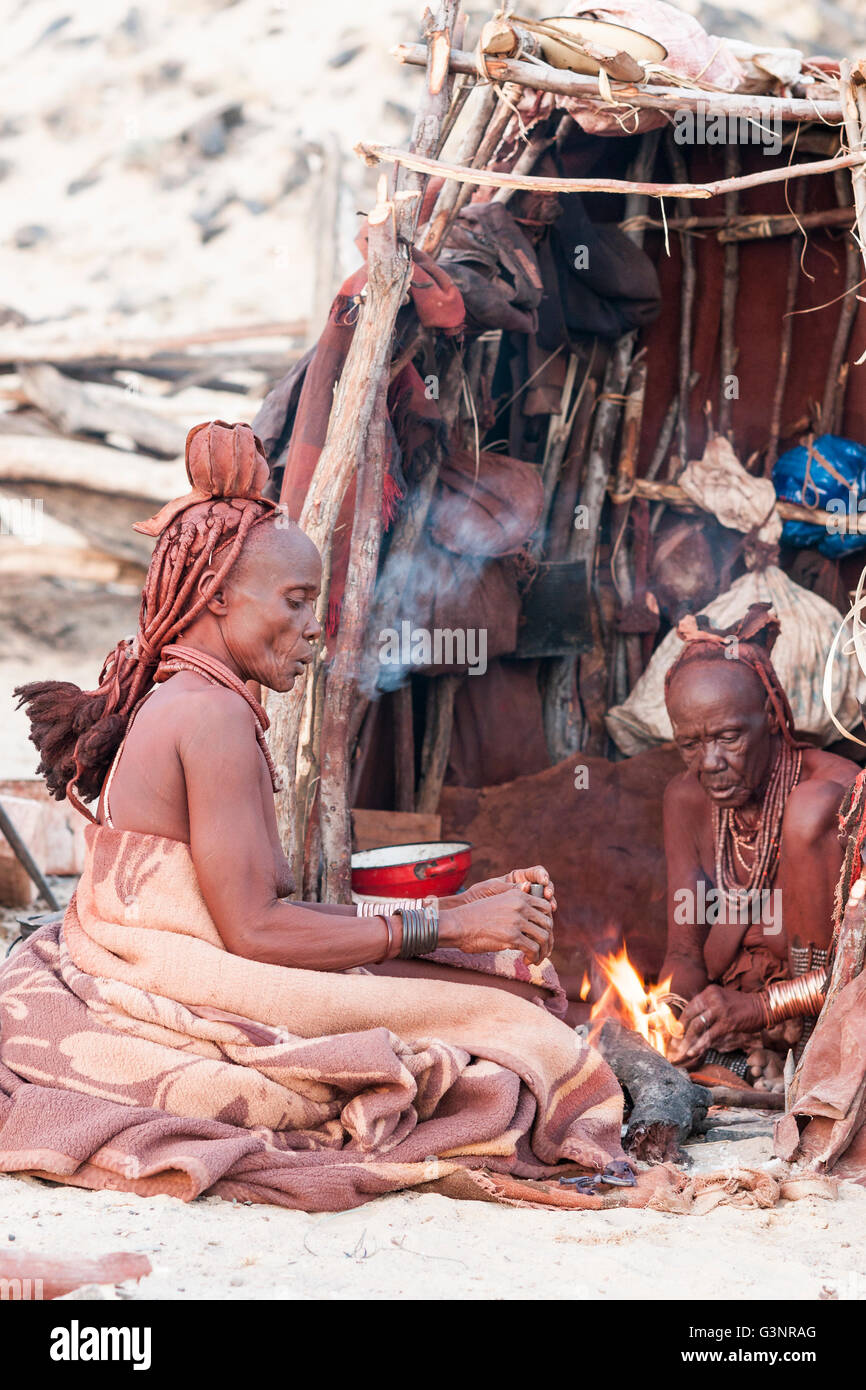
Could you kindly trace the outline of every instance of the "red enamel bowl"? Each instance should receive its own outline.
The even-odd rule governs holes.
[[[362,896],[381,898],[420,898],[430,895],[447,896],[457,891],[462,886],[472,862],[471,844],[467,842],[429,842],[413,844],[385,846],[354,853],[351,860],[351,885],[354,892]]]

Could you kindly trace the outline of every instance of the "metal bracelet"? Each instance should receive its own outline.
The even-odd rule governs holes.
[[[439,921],[438,908],[431,905],[421,906],[414,904],[401,907],[399,911],[403,927],[400,957],[405,959],[427,955],[436,949],[438,942]]]
[[[382,962],[386,961],[391,958],[391,953],[393,946],[393,929],[391,924],[390,915],[382,914],[380,918],[386,926],[388,937],[387,945],[384,956],[382,958]]]
[[[761,997],[767,1018],[766,1026],[770,1026],[790,1018],[816,1016],[823,1006],[826,986],[826,969],[816,969],[805,975],[797,976],[792,979],[774,982]]]
[[[412,900],[404,899],[393,899],[378,901],[361,901],[356,904],[356,912],[358,917],[388,916],[398,913],[406,906],[412,906]]]

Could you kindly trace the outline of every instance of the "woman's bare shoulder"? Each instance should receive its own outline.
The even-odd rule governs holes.
[[[240,694],[207,681],[193,672],[181,672],[157,687],[144,703],[136,720],[136,725],[157,726],[167,731],[170,728],[200,733],[217,728],[223,730],[254,731],[255,721],[251,708]]]

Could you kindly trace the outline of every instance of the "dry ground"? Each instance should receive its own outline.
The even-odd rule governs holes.
[[[125,1297],[164,1299],[389,1299],[421,1296],[436,1299],[772,1299],[776,1300],[859,1299],[866,1297],[866,1190],[847,1186],[836,1203],[812,1198],[764,1212],[719,1208],[699,1218],[630,1210],[561,1213],[517,1210],[476,1202],[456,1202],[438,1195],[396,1194],[343,1214],[312,1215],[262,1206],[245,1207],[209,1197],[187,1205],[169,1196],[150,1199],[56,1187],[31,1179],[0,1176],[0,1244],[15,1236],[15,1249],[90,1256],[121,1250],[146,1252],[154,1268],[149,1278],[121,1290]],[[699,1166],[718,1168],[739,1158],[752,1164],[769,1162],[769,1140],[750,1140],[700,1146]]]

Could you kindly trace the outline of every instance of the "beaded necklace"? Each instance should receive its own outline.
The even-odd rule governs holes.
[[[712,806],[716,888],[730,901],[745,893],[751,901],[755,893],[772,885],[777,871],[781,844],[782,821],[788,798],[799,781],[802,768],[802,749],[793,746],[786,740],[782,740],[766,785],[757,822],[753,827],[744,826],[737,809]],[[737,879],[735,860],[747,875],[745,884]],[[744,851],[752,855],[751,865],[744,856]]]
[[[221,661],[215,657],[183,644],[172,644],[163,648],[160,655],[160,663],[154,676],[154,682],[164,681],[174,673],[186,670],[196,673],[213,685],[219,685],[242,696],[252,711],[255,719],[257,740],[267,763],[274,792],[282,791],[282,783],[273,760],[265,737],[270,721],[263,707],[251,694],[243,682]]]

